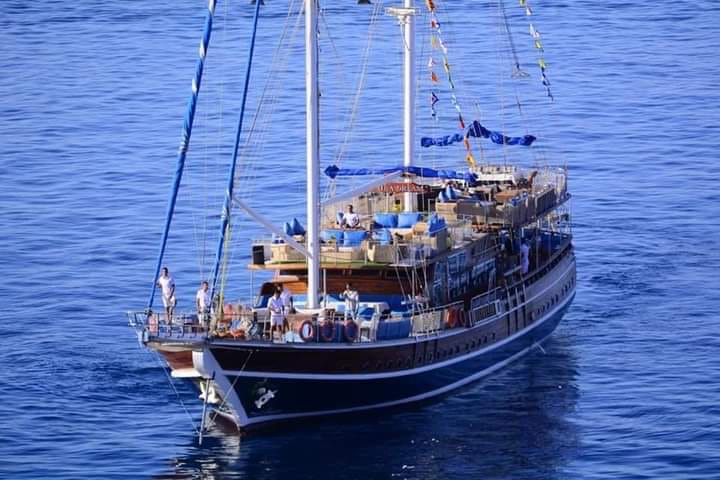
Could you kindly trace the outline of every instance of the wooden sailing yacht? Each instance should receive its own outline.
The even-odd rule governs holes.
[[[305,0],[305,30],[307,189],[307,225],[295,220],[281,229],[232,194],[242,114],[229,176],[217,253],[218,262],[211,278],[213,309],[199,314],[177,314],[170,320],[152,310],[155,285],[146,310],[128,314],[143,343],[166,359],[174,377],[190,379],[199,387],[204,404],[242,430],[290,420],[377,409],[433,398],[484,377],[525,354],[551,336],[574,297],[576,272],[570,225],[566,168],[540,167],[528,170],[508,165],[471,165],[464,171],[430,169],[415,165],[415,18],[419,12],[412,0],[385,11],[399,20],[404,40],[404,164],[383,169],[326,167],[325,174],[331,178],[369,176],[368,183],[321,202],[318,121],[317,0]],[[272,273],[250,305],[227,304],[217,280],[232,208],[239,207],[273,233],[273,240],[254,242],[251,270]],[[215,0],[210,2],[155,276],[159,274],[185,159],[212,25]],[[535,137],[511,137],[489,130],[476,121],[454,135],[420,140],[423,147],[468,142],[470,138],[485,138],[502,145],[531,145]],[[279,286],[293,294],[293,309],[283,312],[287,333],[272,332],[268,303]],[[342,295],[348,283],[361,292],[359,302],[346,302]],[[257,1],[248,67],[249,74],[260,5]],[[435,28],[434,2],[426,4]],[[348,222],[348,205],[353,206],[352,222]],[[246,78],[243,109],[248,88]]]

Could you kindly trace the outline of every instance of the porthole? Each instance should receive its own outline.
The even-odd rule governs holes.
[[[492,340],[495,340],[496,336],[496,335],[493,331],[492,336]]]
[[[476,345],[476,343],[477,342],[473,341],[471,343],[471,349],[475,349]]]
[[[484,344],[488,343],[487,342],[487,336],[484,336],[483,341]]]
[[[392,360],[388,360],[386,363],[386,367],[387,369],[391,369],[392,367]]]
[[[431,362],[433,358],[433,354],[432,353],[428,353],[426,356],[428,362]]]
[[[455,350],[455,354],[458,354],[460,351],[460,346],[458,345],[456,345]]]
[[[422,356],[418,356],[417,361],[418,363],[422,363]]]

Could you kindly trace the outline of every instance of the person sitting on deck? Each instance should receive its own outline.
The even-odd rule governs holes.
[[[280,331],[281,337],[284,332],[284,326],[283,301],[281,298],[281,288],[279,287],[275,289],[273,296],[268,300],[268,312],[270,317],[271,327],[270,332],[271,336],[271,340],[274,339],[274,333],[276,329]]]
[[[165,309],[166,321],[168,325],[172,323],[172,317],[176,303],[175,290],[175,284],[174,280],[170,275],[167,267],[163,267],[161,275],[157,281],[157,286],[161,287],[163,303]]]
[[[528,273],[529,269],[529,256],[530,248],[526,240],[523,240],[521,244],[520,250],[521,254],[521,260],[522,274],[524,275]]]
[[[339,223],[341,224],[338,226],[353,229],[358,227],[360,223],[360,218],[358,214],[354,212],[354,207],[351,205],[347,205],[347,212],[341,217]]]
[[[341,293],[340,298],[345,300],[345,310],[344,314],[345,320],[351,319],[356,320],[358,312],[359,302],[359,295],[358,291],[353,288],[351,283],[346,283],[346,289]]]
[[[209,290],[209,285],[207,281],[203,281],[200,288],[196,294],[196,304],[198,320],[199,323],[204,324],[209,319],[209,315],[211,306],[211,302]]]

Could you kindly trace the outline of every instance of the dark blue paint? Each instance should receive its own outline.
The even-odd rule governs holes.
[[[491,350],[449,365],[420,373],[385,379],[347,380],[308,380],[248,377],[229,377],[249,417],[272,415],[307,413],[312,411],[358,408],[381,403],[402,401],[408,398],[426,394],[450,385],[489,368],[507,359],[550,335],[559,323],[567,307],[564,308],[525,334]],[[254,402],[260,397],[259,388],[276,391],[275,397],[259,408]]]
[[[532,77],[512,83],[510,62],[503,68],[505,123],[501,116],[495,34],[499,31],[496,4],[442,1],[450,18],[443,25],[464,111],[478,101],[486,124],[539,135],[532,149],[508,149],[509,160],[532,164],[528,155],[542,146],[548,161],[570,164],[578,275],[577,297],[543,353],[536,351],[496,375],[432,404],[398,413],[307,425],[292,431],[243,439],[213,430],[198,449],[189,421],[153,357],[139,349],[125,323],[124,310],[144,307],[173,170],[178,137],[205,12],[205,2],[0,1],[0,28],[4,49],[0,61],[0,273],[4,283],[0,333],[0,477],[9,479],[193,477],[272,479],[342,478],[347,479],[716,479],[719,471],[720,286],[719,157],[717,146],[720,104],[718,48],[720,10],[716,1],[598,2],[531,2],[542,35],[556,104],[547,104],[521,9],[506,1],[522,66]],[[224,168],[232,147],[232,123],[237,117],[252,7],[247,1],[222,2],[218,6],[193,136],[165,260],[177,280],[179,307],[190,308],[194,293],[211,265],[222,203]],[[302,51],[293,47],[273,128],[253,155],[255,178],[248,201],[279,224],[294,217],[304,221],[304,144]],[[398,30],[394,20],[380,17],[354,138],[373,137],[373,144],[352,143],[341,166],[377,168],[396,165],[401,155],[400,80],[387,75],[400,69]],[[321,36],[323,47],[323,167],[332,165],[365,41],[367,12],[353,2],[325,3],[330,35]],[[288,3],[266,0],[267,26],[258,32],[257,59],[269,59]],[[454,127],[453,107],[441,96],[439,124],[434,128],[425,90],[419,93],[419,133]],[[249,298],[248,249],[236,249],[229,298]],[[448,149],[428,149],[421,164],[457,170],[464,159]],[[175,382],[197,422],[201,408],[194,388]],[[265,232],[243,219],[232,238],[242,243]],[[526,127],[513,119],[513,85],[525,99]],[[501,149],[487,144],[486,157],[502,161]],[[341,67],[329,39],[345,56]],[[257,78],[264,78],[267,68],[257,61]],[[218,120],[222,79],[223,128]],[[212,181],[204,181],[204,161]]]

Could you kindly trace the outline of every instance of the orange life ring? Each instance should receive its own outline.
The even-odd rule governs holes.
[[[447,310],[446,319],[446,324],[447,328],[451,329],[456,327],[458,320],[458,314],[456,309],[455,308],[451,308]]]
[[[319,329],[319,332],[321,339],[327,342],[331,342],[334,338],[335,330],[335,323],[331,320],[325,320]],[[329,330],[329,335],[325,333]]]
[[[358,338],[359,328],[357,323],[351,319],[348,319],[344,325],[344,331],[343,333],[345,340],[351,343],[355,341]],[[348,333],[351,327],[354,333],[350,334]]]
[[[306,320],[299,326],[298,332],[302,340],[306,342],[315,339],[315,326],[311,320]]]

